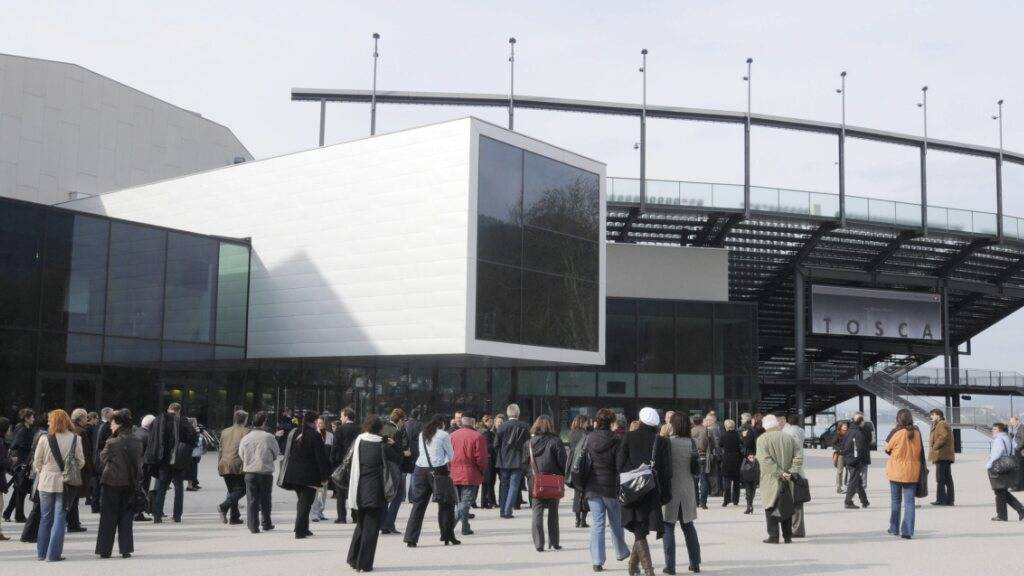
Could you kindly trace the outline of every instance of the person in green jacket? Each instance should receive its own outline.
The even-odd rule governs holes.
[[[756,454],[760,469],[760,486],[767,519],[768,538],[763,542],[778,545],[780,524],[783,538],[786,543],[792,542],[792,519],[793,509],[791,475],[801,470],[803,463],[803,455],[796,450],[793,438],[780,430],[778,419],[772,415],[766,415],[762,422],[765,432],[757,439]],[[786,490],[782,491],[783,481],[787,483]]]

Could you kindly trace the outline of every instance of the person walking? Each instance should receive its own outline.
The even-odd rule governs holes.
[[[756,462],[756,440],[764,431],[762,424],[763,416],[759,413],[755,413],[741,429],[740,434],[744,458],[748,462],[752,463]],[[745,492],[746,506],[744,514],[753,515],[753,502],[759,480],[759,472],[752,467],[745,473],[741,465],[741,478]]]
[[[412,470],[412,450],[410,445],[415,438],[409,438],[406,423],[406,414],[403,409],[396,407],[391,412],[387,420],[383,422],[382,436],[392,440],[392,446],[402,459],[401,463],[405,470]],[[397,491],[394,497],[388,504],[384,516],[384,529],[381,533],[390,534],[399,534],[395,525],[401,504],[405,501],[407,491],[405,474],[403,469]]]
[[[131,413],[126,410],[114,411],[110,418],[110,434],[100,455],[103,470],[100,478],[101,492],[101,508],[95,553],[102,558],[110,558],[116,535],[118,543],[118,550],[122,558],[129,558],[134,551],[133,525],[134,517],[133,500],[142,470],[143,451],[142,442],[134,433]]]
[[[793,439],[795,453],[800,461],[804,462],[804,445],[805,433],[798,415],[791,415],[787,417],[783,414],[777,414],[776,418],[782,431]],[[793,538],[804,538],[806,534],[806,528],[803,502],[793,502],[792,531]],[[804,472],[801,465],[790,471],[794,474],[803,476]]]
[[[848,421],[842,421],[837,424],[835,438],[833,442],[833,464],[836,469],[836,489],[838,494],[842,494],[846,492],[848,480],[848,473],[843,456],[843,447],[848,434],[850,425]]]
[[[743,460],[742,445],[740,434],[736,430],[735,420],[727,419],[724,423],[724,431],[721,438],[722,461],[723,497],[722,507],[732,504],[738,506],[740,494],[740,467]]]
[[[490,415],[484,415],[479,424],[478,429],[487,444],[487,456],[488,464],[485,471],[483,480],[480,491],[480,508],[485,509],[491,509],[497,506],[497,498],[495,492],[495,485],[497,477],[495,466],[495,435],[494,418]]]
[[[689,571],[699,573],[702,560],[698,536],[694,523],[697,517],[696,496],[693,469],[693,464],[698,458],[695,441],[690,437],[690,419],[683,414],[675,413],[670,418],[669,424],[672,430],[669,441],[671,456],[671,498],[663,510],[664,523],[663,546],[666,566],[663,572],[671,575],[676,573],[676,545],[674,527],[678,521],[685,540],[689,563]]]
[[[461,418],[461,427],[450,434],[453,451],[451,466],[451,477],[458,495],[458,502],[455,514],[455,521],[461,523],[461,535],[473,535],[469,521],[471,506],[475,500],[477,492],[488,467],[488,459],[487,442],[483,435],[474,428],[475,420],[472,416],[464,413]]]
[[[218,472],[223,479],[227,489],[227,493],[224,501],[218,505],[218,512],[223,523],[228,524],[242,524],[238,503],[245,495],[246,488],[242,467],[242,460],[239,454],[239,446],[242,440],[250,431],[246,426],[248,422],[248,413],[242,410],[236,410],[233,415],[233,425],[221,431],[220,438],[220,450],[218,462]]]
[[[590,420],[587,416],[580,414],[575,417],[571,424],[568,438],[569,452],[568,462],[571,464],[574,460],[576,454],[582,445],[583,441],[589,432],[590,424]],[[575,517],[575,528],[589,528],[586,519],[589,509],[584,490],[573,488],[573,510]]]
[[[394,439],[381,436],[384,424],[377,415],[369,415],[364,421],[361,432],[353,442],[348,474],[347,499],[354,508],[353,518],[355,525],[347,557],[347,564],[358,572],[372,572],[382,519],[388,503],[385,494],[385,482],[384,469],[387,461],[392,462],[397,469],[401,461],[400,453],[396,450]]]
[[[508,420],[498,428],[496,440],[497,461],[496,465],[500,475],[499,498],[501,509],[500,518],[509,519],[513,517],[513,508],[518,501],[523,475],[521,464],[525,453],[523,447],[529,438],[529,425],[519,420],[520,410],[519,406],[513,403],[507,407],[506,412]]]
[[[639,426],[635,431],[627,432],[617,458],[617,468],[620,474],[635,470],[644,465],[649,466],[653,473],[654,487],[637,501],[622,505],[622,526],[633,533],[635,539],[628,565],[628,574],[635,575],[642,568],[646,576],[655,575],[647,536],[653,531],[660,540],[664,532],[664,520],[661,508],[670,501],[672,480],[671,451],[669,443],[658,436],[660,417],[654,408],[646,407],[640,410]]]
[[[279,444],[267,425],[267,413],[257,411],[252,420],[253,428],[241,438],[237,450],[241,463],[241,469],[245,490],[247,514],[247,528],[254,534],[275,529],[271,519],[274,466],[280,454]]]
[[[67,511],[67,532],[72,533],[80,533],[88,530],[81,524],[79,510],[79,501],[84,497],[91,503],[91,488],[98,479],[94,478],[94,471],[97,467],[92,458],[86,457],[82,470],[82,485],[67,492],[64,496],[71,501],[66,505]],[[83,454],[87,456],[92,454],[92,444],[94,436],[93,426],[89,423],[88,412],[82,408],[75,408],[71,414],[71,420],[83,450]]]
[[[151,427],[156,418],[150,414],[146,414],[141,421],[141,425],[134,429],[136,437],[140,440],[143,451],[143,457],[142,472],[139,478],[139,484],[142,492],[147,495],[146,512],[151,512],[155,493],[150,491],[151,485],[151,480],[154,476],[150,465],[145,462],[145,455],[148,449]],[[147,518],[144,511],[138,511],[134,518],[134,522],[147,522],[153,519]]]
[[[322,415],[315,420],[315,430],[320,437],[323,447],[325,459],[328,463],[328,470],[332,470],[330,467],[330,458],[334,440],[333,434],[330,430],[329,419]],[[318,486],[315,492],[315,496],[310,513],[312,522],[319,522],[327,519],[324,513],[326,507],[328,496],[328,484]]]
[[[184,479],[192,464],[192,451],[197,442],[195,428],[186,420],[181,417],[181,404],[171,403],[164,414],[155,420],[151,426],[149,443],[145,453],[145,462],[151,466],[157,479],[157,488],[152,510],[154,523],[161,523],[164,516],[164,503],[167,491],[173,483],[174,489],[172,516],[174,522],[181,522],[183,512],[184,494]]]
[[[793,491],[790,481],[793,474],[802,468],[802,456],[796,451],[793,439],[779,429],[779,423],[777,417],[770,414],[763,417],[762,423],[766,431],[757,440],[756,452],[761,474],[760,483],[763,504],[765,508],[768,536],[764,543],[780,544],[780,526],[784,543],[790,543],[792,538]]]
[[[619,481],[617,463],[623,437],[611,430],[612,425],[617,421],[615,413],[605,407],[598,410],[594,418],[594,430],[588,436],[583,449],[590,461],[590,471],[587,477],[581,479],[589,507],[593,515],[593,522],[590,532],[590,550],[592,565],[595,572],[603,571],[605,560],[605,526],[610,527],[617,560],[621,562],[631,555],[625,541],[618,495]]]
[[[10,472],[9,459],[9,451],[6,437],[10,427],[10,420],[4,417],[0,417],[0,510],[4,509],[4,495],[9,491],[9,485],[7,481],[7,476]],[[0,521],[0,542],[9,540],[9,538],[3,534],[2,527],[2,521]]]
[[[935,465],[936,491],[936,498],[932,505],[941,506],[954,506],[955,502],[954,484],[951,472],[951,467],[955,460],[954,440],[951,426],[945,420],[943,411],[937,408],[930,411],[931,430],[928,454],[928,459]]]
[[[1012,416],[1009,421],[1008,431],[1015,457],[1017,461],[1017,470],[1014,491],[1024,490],[1024,426],[1017,416]]]
[[[711,468],[711,461],[710,446],[711,440],[707,429],[704,424],[705,420],[698,416],[693,416],[692,421],[691,434],[696,443],[699,457],[699,472],[695,479],[697,483],[697,506],[703,509],[707,510],[707,502],[710,491],[710,480],[709,475]]]
[[[99,480],[102,473],[102,465],[100,459],[100,454],[111,434],[110,421],[115,409],[106,406],[99,411],[100,421],[90,428],[94,436],[89,445],[90,450],[84,453],[92,463],[90,467],[92,473],[89,484],[83,484],[83,490],[89,495],[87,502],[94,514],[100,514],[102,494]]]
[[[457,545],[462,543],[454,535],[454,511],[456,495],[450,477],[450,464],[454,452],[449,434],[444,431],[445,419],[442,415],[438,414],[425,424],[417,442],[420,450],[412,480],[410,499],[412,506],[404,535],[404,541],[408,547],[417,547],[426,510],[432,498],[438,505],[438,518],[441,540],[447,545]]]
[[[855,495],[859,498],[862,507],[867,508],[870,504],[866,492],[865,485],[866,471],[871,462],[870,453],[870,437],[865,429],[862,418],[855,418],[851,423],[842,448],[843,461],[848,471],[848,479],[844,505],[845,509],[855,509],[859,507],[852,501]]]
[[[51,562],[65,560],[62,555],[66,523],[64,500],[65,485],[64,472],[78,467],[79,471],[84,463],[84,452],[68,415],[63,409],[56,409],[49,412],[48,419],[48,430],[45,439],[41,440],[34,455],[32,467],[36,474],[36,489],[39,495],[39,525],[37,537],[37,559]]]
[[[341,411],[340,420],[341,424],[338,429],[331,452],[330,462],[332,470],[341,465],[360,432],[360,426],[355,422],[356,414],[352,408],[346,407]],[[336,486],[336,509],[337,513],[336,524],[347,524],[347,491]],[[381,533],[397,533],[390,515],[385,515],[383,526]]]
[[[318,417],[315,413],[309,412],[304,414],[300,425],[289,432],[286,441],[284,470],[278,482],[282,488],[295,491],[297,495],[296,516],[294,524],[295,539],[303,539],[314,535],[309,529],[310,512],[318,489],[328,481],[331,473],[327,456],[321,436],[315,428]]]
[[[549,416],[541,415],[535,421],[530,431],[532,436],[526,445],[523,466],[528,472],[530,501],[532,516],[532,533],[533,543],[538,552],[543,552],[545,548],[544,512],[547,511],[547,543],[549,549],[561,550],[558,516],[559,498],[540,498],[534,495],[535,483],[539,475],[556,475],[565,477],[567,469],[567,455],[560,439],[554,430],[554,426]]]
[[[1015,477],[1015,469],[1011,470],[1001,471],[995,463],[1003,458],[1014,458],[1013,445],[1008,433],[1008,428],[1005,423],[997,422],[992,427],[993,439],[989,457],[986,464],[991,487],[995,495],[997,515],[991,519],[995,521],[1008,521],[1008,507],[1012,508],[1018,515],[1020,521],[1024,521],[1024,506],[1009,491],[1014,487]]]
[[[24,500],[32,490],[32,482],[30,478],[31,460],[35,436],[33,429],[35,418],[35,412],[29,408],[22,408],[18,413],[18,421],[14,428],[8,451],[10,469],[12,493],[11,498],[3,512],[2,519],[10,523],[13,512],[15,521],[19,523],[27,522],[24,510]]]
[[[889,534],[906,539],[912,539],[915,528],[915,498],[924,460],[923,438],[915,425],[911,411],[901,408],[897,413],[895,425],[886,442],[885,452],[890,456],[886,465],[886,476],[890,483],[891,502]]]

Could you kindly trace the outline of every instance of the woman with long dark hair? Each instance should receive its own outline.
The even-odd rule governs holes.
[[[134,551],[133,530],[134,511],[131,500],[142,473],[143,450],[142,442],[134,433],[131,415],[127,410],[114,411],[110,421],[111,435],[100,454],[102,469],[100,481],[102,498],[99,525],[95,553],[102,558],[110,558],[116,534],[119,552],[123,558],[129,558]]]
[[[285,466],[282,478],[278,481],[282,488],[293,490],[297,493],[297,512],[294,528],[295,539],[303,539],[314,535],[309,529],[309,516],[318,489],[326,483],[330,476],[330,471],[328,457],[321,436],[314,427],[319,416],[311,411],[303,415],[301,427],[293,428],[287,435],[285,445]]]
[[[408,547],[417,547],[426,510],[432,498],[438,503],[438,517],[441,539],[446,545],[457,545],[462,543],[454,535],[454,518],[455,498],[454,487],[451,482],[449,464],[454,454],[453,447],[448,433],[444,430],[445,418],[438,413],[424,427],[418,438],[419,453],[413,475],[410,499],[412,506],[405,533],[404,540]]]
[[[482,434],[487,445],[488,465],[480,491],[480,508],[485,509],[492,509],[497,505],[496,501],[495,484],[497,476],[497,472],[495,468],[495,429],[494,420],[491,415],[484,415],[477,427],[478,431]]]
[[[590,419],[585,415],[580,414],[575,417],[571,424],[568,438],[569,450],[568,465],[570,466],[589,432],[590,426]],[[589,512],[589,506],[585,494],[585,490],[574,488],[573,507],[576,528],[589,528],[586,519]]]
[[[653,531],[659,539],[663,536],[664,528],[662,506],[670,502],[672,481],[671,450],[668,442],[658,436],[660,418],[656,410],[647,406],[640,411],[639,428],[626,434],[617,461],[619,474],[637,469],[642,465],[648,465],[653,469],[656,482],[653,489],[638,500],[622,506],[622,526],[634,534],[635,539],[628,566],[630,576],[638,574],[641,567],[646,576],[655,575],[647,537]]]
[[[388,504],[385,496],[383,468],[388,460],[397,466],[401,465],[401,458],[395,449],[393,439],[382,437],[383,422],[377,415],[369,415],[364,421],[361,434],[355,439],[352,447],[346,500],[355,511],[355,526],[346,562],[357,571],[372,572],[376,549],[381,527],[382,515]]]
[[[745,461],[752,463],[756,461],[756,450],[757,438],[765,431],[762,425],[763,415],[759,413],[755,413],[749,422],[742,427],[740,431],[740,437]],[[741,479],[745,494],[746,504],[746,508],[744,514],[750,515],[754,513],[753,504],[754,498],[758,485],[758,475],[749,475],[744,478],[741,471]]]
[[[907,539],[912,539],[915,526],[915,501],[917,485],[920,478],[923,459],[923,448],[922,437],[914,422],[911,412],[906,409],[900,409],[897,413],[895,426],[887,438],[885,450],[890,456],[886,466],[886,474],[890,483],[891,503],[889,534]]]

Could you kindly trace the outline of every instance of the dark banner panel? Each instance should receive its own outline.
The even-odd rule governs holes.
[[[895,291],[824,285],[812,285],[811,290],[812,334],[851,336],[871,338],[887,338],[941,341],[943,337],[940,294],[930,293]]]

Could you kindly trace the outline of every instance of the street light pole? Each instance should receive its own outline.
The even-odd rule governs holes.
[[[647,111],[646,106],[646,58],[648,51],[646,48],[641,50],[642,60],[642,65],[639,70],[642,74],[642,103],[641,116],[640,139],[640,210],[641,214],[645,210],[646,200],[646,115]]]
[[[373,73],[371,99],[371,111],[370,134],[375,136],[376,122],[376,92],[377,78],[378,58],[379,60],[378,43],[381,36],[377,33],[373,33],[374,46],[373,57]]]
[[[744,137],[744,219],[750,219],[751,204],[750,151],[751,127],[752,73],[752,58],[747,58],[747,75],[742,78],[747,84],[747,106]]]
[[[847,72],[843,70],[840,75],[841,79],[841,87],[835,91],[841,95],[841,127],[838,144],[838,166],[839,188],[839,215],[840,227],[845,227],[846,223],[845,188],[845,134],[846,126],[845,105],[846,95],[845,84]]]
[[[922,97],[922,101],[916,105],[923,110],[923,139],[921,149],[920,165],[921,177],[921,200],[922,222],[922,233],[926,235],[928,231],[927,181],[927,168],[928,134],[927,96],[928,86],[921,87]]]
[[[999,133],[999,150],[996,165],[997,216],[997,235],[1000,242],[1004,239],[1003,206],[1003,179],[1002,172],[1004,156],[1003,129],[1003,114],[1002,109],[1004,101],[1001,98],[997,103],[999,113],[991,118],[998,121]]]
[[[514,122],[514,74],[515,52],[514,52],[516,41],[515,37],[510,37],[508,41],[510,46],[510,55],[508,59],[510,66],[510,77],[509,100],[509,117],[508,126],[509,130],[513,130]]]
[[[320,113],[319,136],[319,147],[323,147],[325,139],[325,130],[326,108],[326,100],[321,98],[320,103]]]

